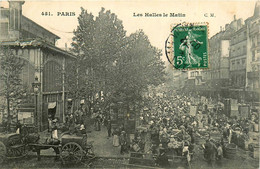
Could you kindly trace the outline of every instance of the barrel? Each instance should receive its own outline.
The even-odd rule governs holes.
[[[234,159],[236,156],[237,149],[237,145],[236,145],[232,143],[231,144],[227,144],[225,147],[225,157],[229,159]]]

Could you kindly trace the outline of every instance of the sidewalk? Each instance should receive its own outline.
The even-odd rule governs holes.
[[[88,134],[88,141],[94,141],[93,143],[94,149],[94,153],[95,151],[96,156],[101,157],[129,157],[129,154],[125,154],[121,155],[120,152],[120,146],[118,147],[114,147],[112,143],[113,139],[113,137],[108,138],[107,130],[105,126],[101,126],[101,131],[98,131],[92,130],[92,132]]]

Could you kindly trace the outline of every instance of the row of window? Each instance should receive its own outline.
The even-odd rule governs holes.
[[[238,34],[233,36],[231,40],[231,44],[234,44],[240,42],[244,40],[246,40],[247,36],[247,33],[248,32],[244,31]]]
[[[242,45],[244,46],[240,46],[236,48],[237,47],[232,47],[231,57],[232,56],[236,56],[245,55],[247,51],[246,46],[247,45]]]
[[[246,59],[244,57],[243,59],[239,59],[233,60],[231,61],[230,70],[242,69],[245,68]]]

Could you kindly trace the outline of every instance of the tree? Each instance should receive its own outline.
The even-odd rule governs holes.
[[[23,87],[22,87],[20,75],[22,71],[24,64],[24,62],[21,58],[17,57],[14,53],[15,51],[5,46],[0,46],[1,51],[0,56],[0,79],[1,83],[3,83],[2,87],[3,87],[0,93],[0,95],[4,97],[6,101],[7,113],[7,123],[8,125],[7,130],[10,130],[11,118],[10,116],[11,104],[12,103],[16,101],[20,98],[23,92]]]
[[[123,97],[117,97],[122,101],[123,99],[126,104],[135,104],[135,102],[143,100],[142,94],[147,91],[149,86],[157,86],[163,82],[164,82],[165,78],[164,79],[165,74],[164,69],[165,69],[163,61],[160,59],[161,51],[151,45],[148,38],[141,29],[140,30],[130,35],[127,39],[128,42],[124,51],[118,63],[119,67],[119,71],[116,75],[118,79],[116,83],[121,85],[117,88]]]
[[[79,78],[74,80],[74,86],[77,86],[77,91],[81,91],[81,94],[85,95],[85,98],[93,98],[98,92],[100,96],[102,91],[103,95],[106,96],[108,91],[110,91],[112,76],[113,66],[120,54],[121,49],[124,45],[125,31],[123,28],[122,21],[118,20],[116,15],[102,8],[98,15],[94,20],[94,16],[85,9],[81,8],[81,13],[78,19],[79,24],[77,28],[74,32],[72,47],[73,47],[72,51],[77,55],[76,62],[77,67],[72,71],[68,71],[74,74],[74,78],[77,77]],[[73,90],[72,89],[73,93],[78,93]]]
[[[80,93],[92,97],[96,95],[96,93],[103,93],[103,101],[104,105],[108,105],[111,103],[123,102],[128,108],[130,104],[134,104],[142,99],[142,92],[145,92],[149,86],[156,86],[160,84],[164,81],[164,64],[160,58],[161,56],[161,51],[151,45],[148,38],[141,29],[127,37],[121,20],[119,20],[115,14],[103,8],[101,10],[96,18],[90,13],[88,13],[85,9],[81,8],[82,12],[78,18],[79,24],[77,28],[74,32],[74,36],[72,45],[73,47],[72,51],[77,55],[77,62],[73,65],[77,65],[74,70],[69,72],[74,72],[74,83],[78,91],[82,89],[86,91]],[[74,94],[78,92],[72,90]]]

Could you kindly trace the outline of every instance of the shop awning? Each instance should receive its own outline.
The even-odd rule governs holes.
[[[56,102],[50,102],[52,103],[48,103],[48,109],[52,109],[56,107]]]

